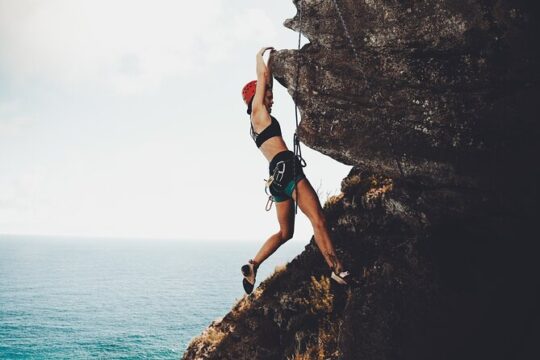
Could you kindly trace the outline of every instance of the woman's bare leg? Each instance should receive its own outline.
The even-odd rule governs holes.
[[[294,230],[294,209],[292,200],[287,200],[282,202],[276,202],[275,206],[280,229],[279,231],[268,238],[262,246],[253,260],[257,267],[279,248],[283,243],[292,238]]]
[[[326,225],[326,222],[318,196],[309,182],[306,177],[298,182],[296,191],[292,193],[294,198],[298,197],[298,205],[301,210],[309,219],[313,227],[315,241],[329,267],[336,273],[343,271],[343,267],[336,255],[335,250]]]

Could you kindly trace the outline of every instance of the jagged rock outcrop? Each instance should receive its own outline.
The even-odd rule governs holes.
[[[302,115],[299,135],[305,144],[354,167],[342,184],[342,193],[328,201],[324,209],[340,254],[362,282],[345,291],[329,282],[325,265],[313,241],[287,267],[262,284],[253,296],[243,299],[220,321],[215,323],[189,345],[183,359],[512,359],[539,358],[540,284],[537,274],[537,220],[539,131],[537,103],[540,91],[538,12],[533,2],[502,0],[497,1],[465,0],[400,1],[346,0],[307,0],[294,3],[302,12],[301,22],[298,14],[284,25],[303,32],[311,41],[300,50],[281,50],[273,57],[274,76],[295,96]],[[349,41],[335,6],[337,2],[350,36]]]

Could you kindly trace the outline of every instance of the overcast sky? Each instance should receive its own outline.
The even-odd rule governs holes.
[[[249,136],[249,122],[240,94],[243,85],[255,77],[255,55],[260,47],[296,48],[298,34],[282,26],[284,20],[296,14],[292,1],[216,0],[195,1],[77,0],[0,0],[0,234],[25,234],[192,239],[264,239],[277,228],[275,210],[264,212],[266,198],[263,179],[267,178],[267,163]],[[350,168],[303,146],[308,166],[305,171],[323,200],[339,191],[340,182]],[[274,113],[282,125],[285,140],[291,148],[294,128],[294,104],[286,91],[276,81]],[[313,231],[302,214],[294,238],[307,242]]]

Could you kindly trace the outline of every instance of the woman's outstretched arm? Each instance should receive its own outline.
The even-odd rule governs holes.
[[[263,56],[267,50],[273,50],[273,47],[264,47],[259,50],[256,56],[256,65],[257,83],[255,95],[252,103],[252,107],[253,115],[256,116],[258,112],[267,112],[266,108],[264,104],[264,99],[267,87],[270,81],[271,76],[271,72],[269,68],[265,63]]]

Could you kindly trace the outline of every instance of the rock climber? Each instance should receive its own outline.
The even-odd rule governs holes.
[[[269,201],[274,201],[280,230],[267,239],[253,259],[241,267],[244,289],[248,295],[253,291],[258,267],[285,242],[292,238],[294,230],[295,212],[294,201],[310,221],[313,227],[315,241],[331,271],[331,278],[341,285],[347,285],[350,275],[344,268],[337,256],[327,228],[326,222],[318,196],[303,172],[300,160],[293,152],[289,151],[282,137],[281,129],[277,120],[270,115],[273,103],[271,63],[274,47],[264,47],[256,54],[256,68],[257,80],[251,81],[242,88],[242,97],[247,106],[247,112],[250,116],[251,128],[251,135],[257,146],[269,162],[269,169],[270,177],[267,183],[271,196]],[[267,65],[263,57],[266,51],[270,51]]]

